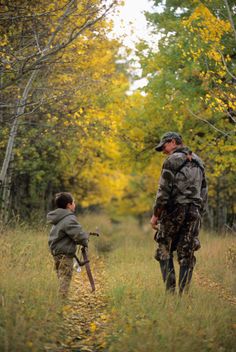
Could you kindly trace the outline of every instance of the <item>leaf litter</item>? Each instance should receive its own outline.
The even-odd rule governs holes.
[[[107,313],[107,308],[108,302],[105,293],[105,265],[101,258],[94,258],[91,267],[95,282],[96,290],[95,292],[91,292],[91,287],[84,267],[80,273],[74,272],[71,284],[69,297],[62,309],[62,316],[63,321],[60,329],[65,337],[60,340],[45,346],[45,351],[56,352],[101,352],[106,350],[107,344],[107,329],[110,319]]]
[[[209,291],[211,291],[213,290],[220,298],[234,306],[236,306],[236,296],[234,295],[230,292],[224,286],[217,282],[204,275],[202,272],[196,271],[195,273],[195,277],[196,281],[199,286],[203,287]]]

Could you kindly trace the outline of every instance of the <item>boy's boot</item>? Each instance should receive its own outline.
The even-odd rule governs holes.
[[[173,261],[173,258],[168,259],[170,260],[160,260],[160,266],[164,283],[166,284],[166,289],[169,293],[170,292],[174,293],[176,284],[175,273]]]
[[[187,265],[182,265],[181,267],[180,265],[179,278],[179,292],[181,296],[184,290],[187,292],[189,288],[192,277],[193,272],[193,268],[192,268]]]

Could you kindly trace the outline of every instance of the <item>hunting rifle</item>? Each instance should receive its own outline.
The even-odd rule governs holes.
[[[85,266],[87,275],[93,292],[95,291],[95,283],[92,274],[90,266],[90,262],[88,258],[88,251],[87,247],[82,246],[81,248],[82,258],[83,256],[83,261],[80,260],[77,256],[78,255],[74,255],[74,257],[80,267],[83,266]],[[91,236],[99,236],[99,233],[91,232],[88,234]]]

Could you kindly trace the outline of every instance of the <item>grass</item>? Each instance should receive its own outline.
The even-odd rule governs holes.
[[[210,278],[218,282],[235,295],[236,295],[236,281],[235,277],[236,269],[236,242],[234,237],[230,236],[217,236],[206,234],[203,235],[202,248],[198,255],[199,261],[199,269]]]
[[[45,232],[32,229],[19,227],[18,229],[8,230],[1,234],[0,239],[1,252],[0,261],[0,274],[1,278],[0,289],[0,350],[5,352],[12,351],[43,351],[46,342],[57,338],[59,330],[58,329],[60,318],[60,302],[57,296],[57,283],[51,259],[48,252],[47,245],[47,238]]]
[[[124,352],[215,351],[235,351],[236,337],[235,307],[217,292],[217,288],[207,289],[194,277],[189,295],[181,297],[165,294],[158,263],[154,259],[155,244],[152,231],[140,227],[134,219],[126,219],[120,223],[112,223],[106,216],[89,214],[80,219],[84,228],[89,231],[95,231],[97,226],[101,234],[100,238],[90,238],[90,258],[93,262],[94,256],[102,256],[106,266],[106,292],[110,306],[104,314],[112,316],[106,332],[109,352]],[[53,264],[47,248],[47,231],[18,226],[1,234],[0,241],[2,252],[0,259],[0,351],[9,352],[45,351],[45,344],[53,345],[56,340],[61,339],[61,303],[57,294],[57,280],[53,268]],[[197,254],[197,266],[196,270],[227,288],[233,295],[235,291],[235,259],[234,252],[235,244],[232,237],[220,237],[204,234],[202,238],[202,248]]]
[[[0,235],[0,245],[1,249],[0,264],[0,352],[23,352],[34,351],[36,352],[45,351],[45,346],[57,346],[57,341],[63,341],[65,337],[65,333],[63,330],[63,303],[58,295],[58,282],[53,267],[53,262],[48,250],[47,239],[48,241],[48,228],[36,224],[30,227],[24,224],[19,224],[16,226],[2,231]],[[95,238],[91,238],[90,244],[91,250],[91,259],[99,253],[108,253],[113,247],[114,242],[107,234],[112,232],[113,227],[110,221],[106,217],[94,216],[88,215],[81,219],[85,229],[89,231],[95,231],[97,226],[105,235],[100,237],[99,241]]]
[[[190,294],[182,297],[174,296],[165,294],[158,263],[153,259],[155,246],[152,232],[144,233],[134,222],[130,222],[118,230],[122,233],[120,244],[108,257],[108,290],[110,297],[110,307],[113,321],[109,339],[109,351],[114,352],[119,351],[134,352],[145,351],[151,352],[172,351],[234,351],[236,343],[235,328],[235,309],[214,291],[207,291],[193,279]],[[203,249],[197,254],[199,271],[203,269],[206,275],[211,274],[216,280],[218,276],[218,270],[223,272],[221,283],[227,282],[231,286],[234,269],[226,267],[225,254],[232,241],[232,238],[213,238],[205,236],[203,243]]]

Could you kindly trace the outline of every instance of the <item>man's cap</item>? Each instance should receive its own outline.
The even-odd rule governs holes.
[[[160,142],[159,143],[155,148],[155,150],[159,152],[160,150],[161,152],[165,143],[171,141],[173,139],[178,139],[182,140],[182,139],[181,135],[175,132],[166,132],[161,138]]]

